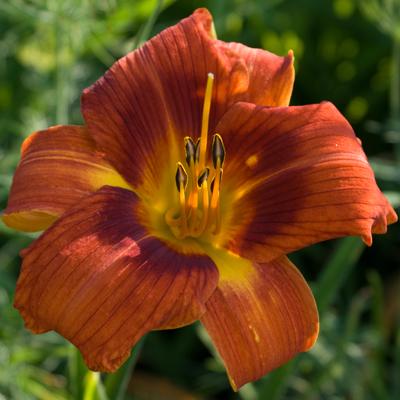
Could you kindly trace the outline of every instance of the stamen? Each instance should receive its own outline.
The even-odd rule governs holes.
[[[200,236],[204,231],[207,222],[208,216],[209,203],[208,190],[207,180],[209,175],[209,169],[210,168],[206,167],[200,172],[198,180],[198,185],[202,188],[203,194],[203,209],[200,223],[198,228],[191,235],[191,236],[196,237]]]
[[[198,163],[200,159],[200,146],[201,140],[199,137],[196,144],[195,158],[195,162],[197,162]]]
[[[181,190],[181,182],[184,186],[184,191],[186,190],[188,182],[188,176],[183,166],[179,161],[177,164],[177,170],[175,178],[176,183],[178,192],[182,191]]]
[[[214,168],[216,169],[216,173],[214,178],[211,184],[211,190],[212,196],[209,216],[205,230],[207,232],[211,229],[214,221],[214,215],[216,210],[217,215],[217,219],[215,229],[213,230],[213,234],[217,235],[220,231],[221,227],[220,200],[219,199],[219,189],[221,184],[222,176],[222,167],[224,163],[226,153],[221,136],[219,134],[215,134],[213,139],[212,152],[212,157]],[[215,181],[216,183],[216,187],[214,192]]]
[[[218,197],[218,200],[216,212],[216,226],[214,231],[213,232],[214,235],[216,235],[220,233],[221,229],[221,219],[220,202],[220,197]]]
[[[197,183],[200,188],[204,182],[204,181],[208,180],[210,170],[209,167],[206,167],[200,172]]]
[[[221,136],[219,134],[215,134],[213,139],[212,150],[212,157],[213,163],[215,170],[217,167],[217,160],[220,159],[221,161],[221,169],[223,166],[224,162],[226,153]]]
[[[194,165],[196,154],[196,147],[193,141],[190,137],[184,137],[185,145],[186,161],[188,165],[190,168],[193,164]]]
[[[196,151],[196,147],[193,141],[190,137],[185,137],[184,139],[185,143],[185,147],[186,161],[188,166],[191,171],[192,178],[192,186],[187,205],[187,212],[190,212],[191,207],[194,201],[194,198],[197,193],[197,189],[195,184],[193,184],[194,181],[195,183],[196,177],[195,165]]]
[[[195,237],[212,232],[215,236],[221,232],[220,189],[222,179],[223,169],[226,153],[222,139],[219,134],[215,134],[213,138],[212,149],[212,160],[215,171],[214,177],[211,184],[211,199],[208,184],[208,180],[210,172],[209,168],[205,167],[210,109],[214,75],[210,72],[208,75],[204,101],[201,136],[197,141],[195,145],[191,137],[185,137],[185,154],[186,162],[190,170],[191,180],[191,189],[187,203],[185,194],[188,184],[188,176],[182,164],[178,161],[175,178],[176,186],[179,193],[179,206],[175,205],[168,210],[165,215],[165,221],[170,227],[172,232],[178,240],[189,236]],[[203,200],[201,204],[202,208],[199,209],[199,191],[202,190]],[[196,227],[199,216],[200,221],[198,227]],[[180,213],[179,218],[175,217]]]
[[[177,170],[175,178],[179,193],[180,199],[180,205],[181,213],[180,220],[181,230],[177,238],[182,239],[187,236],[187,223],[185,191],[186,191],[188,181],[188,177],[186,172],[182,164],[179,161],[177,164]]]
[[[210,109],[212,92],[213,83],[214,79],[214,75],[210,72],[208,75],[204,101],[203,113],[202,126],[200,147],[199,164],[199,170],[203,169],[205,165],[205,159],[207,143],[208,130]]]
[[[194,166],[191,166],[192,178],[192,183],[190,196],[188,204],[188,206],[190,201],[191,211],[191,216],[189,228],[188,233],[188,235],[190,235],[194,232],[195,226],[197,220],[198,202],[198,188],[196,184],[196,172]]]
[[[199,174],[199,169],[200,151],[200,146],[201,140],[199,137],[196,144],[195,153],[195,166],[196,174]]]
[[[179,235],[178,236],[179,239],[182,239],[186,237],[188,233],[187,228],[187,219],[186,212],[185,195],[184,184],[182,181],[180,184],[180,201],[181,215],[180,219],[181,225],[181,231]]]
[[[213,178],[211,185],[211,193],[213,193],[214,189],[214,185],[216,176],[216,174]],[[221,168],[220,183],[220,187],[221,185],[222,179],[223,169]]]
[[[196,186],[195,191],[196,189],[192,210],[192,215],[188,231],[188,235],[193,236],[195,232],[195,226],[197,221],[198,203],[198,195],[197,186],[194,180],[192,184],[192,185]],[[202,184],[208,179],[209,173],[209,169],[210,168],[206,167],[200,172],[199,177],[197,182],[199,187],[202,187]],[[203,205],[203,209],[202,220],[204,217],[204,203]],[[208,201],[208,192],[207,194],[207,203]],[[203,226],[204,224],[203,228],[204,230],[205,223],[204,221]],[[206,215],[205,220],[207,220],[207,216]],[[203,201],[204,199],[204,193],[203,195]],[[200,221],[200,225],[201,227],[201,223]]]
[[[209,232],[211,229],[212,225],[214,221],[215,212],[218,204],[219,195],[219,191],[222,178],[222,175],[223,171],[220,165],[222,159],[218,158],[217,162],[216,175],[215,175],[213,188],[211,201],[209,213],[206,226],[205,229],[205,233]]]
[[[165,220],[167,224],[171,227],[179,227],[181,223],[181,219],[180,217],[176,219],[172,217],[174,217],[174,215],[177,215],[180,210],[180,207],[177,206],[171,207],[167,212],[165,216]]]

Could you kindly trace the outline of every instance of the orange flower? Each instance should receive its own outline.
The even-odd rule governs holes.
[[[293,56],[278,57],[270,53],[216,40],[210,14],[202,8],[175,26],[164,31],[139,49],[120,60],[82,95],[82,111],[86,126],[59,126],[35,133],[24,142],[21,159],[14,177],[8,206],[2,218],[6,225],[22,231],[47,230],[28,248],[21,253],[23,264],[17,287],[15,305],[34,334],[54,329],[79,348],[89,369],[113,372],[126,360],[133,345],[148,331],[181,327],[199,319],[210,335],[225,364],[234,389],[259,378],[314,345],[318,332],[318,315],[312,294],[304,279],[285,254],[322,240],[349,235],[360,235],[369,246],[372,242],[372,233],[384,233],[388,224],[396,222],[397,216],[376,185],[373,173],[351,127],[333,105],[326,103],[301,107],[288,107],[294,79]]]

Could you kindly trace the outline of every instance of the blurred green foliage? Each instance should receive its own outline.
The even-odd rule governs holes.
[[[213,15],[218,36],[223,41],[236,41],[284,55],[292,48],[295,55],[296,81],[291,105],[298,105],[330,101],[348,118],[362,142],[380,186],[395,207],[400,206],[400,9],[399,0],[175,0],[166,1],[162,12],[145,25],[156,8],[157,0],[0,0],[0,210],[5,208],[13,174],[19,159],[21,142],[33,132],[57,124],[83,124],[79,102],[82,89],[92,84],[118,59],[142,43],[145,36],[152,36],[191,14],[197,7],[207,7]],[[394,399],[400,399],[400,276],[399,225],[390,226],[387,236],[374,236],[374,246],[364,251],[360,240],[352,238],[314,245],[289,256],[312,285],[321,311],[321,335],[313,349],[255,383],[247,385],[236,394],[232,392],[223,366],[200,324],[172,331],[150,333],[141,352],[135,350],[129,365],[121,376],[112,378],[87,371],[78,356],[61,337],[52,332],[36,337],[24,329],[22,319],[12,305],[20,263],[18,252],[32,242],[37,235],[17,233],[0,224],[0,400],[107,399],[259,399]],[[129,374],[139,355],[138,364],[125,396],[116,390]]]

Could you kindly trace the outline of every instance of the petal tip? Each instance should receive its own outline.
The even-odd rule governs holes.
[[[20,314],[24,321],[24,327],[29,330],[33,334],[41,334],[50,331],[47,327],[39,322],[24,306],[24,301],[21,297],[17,290],[13,306],[17,310],[18,310]]]
[[[83,346],[76,345],[77,349],[81,352],[84,362],[89,369],[95,372],[106,372],[111,374],[117,371],[125,362],[129,358],[131,351],[131,347],[126,351],[117,352],[117,353],[101,357],[99,361],[93,357],[90,353],[86,353]],[[132,347],[135,345],[133,343]]]
[[[396,223],[398,221],[398,217],[396,213],[393,208],[392,208],[389,213],[388,217],[387,218],[387,224],[390,225]]]
[[[238,390],[238,389],[235,383],[232,378],[229,374],[229,372],[227,372],[227,375],[231,386],[234,392],[237,392]]]
[[[370,234],[366,235],[361,236],[361,238],[365,244],[369,247],[371,247],[373,242],[372,235]]]
[[[198,14],[205,14],[211,16],[211,13],[204,7],[196,9],[193,13],[193,15]]]
[[[7,220],[7,216],[4,212],[0,219],[4,224],[5,225],[10,228],[10,226],[8,224]]]

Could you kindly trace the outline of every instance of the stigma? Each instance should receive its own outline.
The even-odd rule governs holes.
[[[209,118],[214,75],[210,72],[208,75],[204,101],[201,134],[195,143],[191,137],[184,138],[185,158],[189,173],[187,173],[182,163],[177,163],[175,178],[176,186],[179,193],[179,205],[175,205],[169,209],[165,215],[165,221],[170,227],[173,233],[179,240],[188,236],[196,238],[203,234],[212,233],[216,235],[220,233],[221,229],[220,190],[222,180],[223,166],[226,154],[222,139],[219,134],[215,134],[213,140],[211,148],[211,155],[213,167],[211,172],[211,168],[205,165],[206,158]],[[187,194],[188,180],[191,182],[190,190]],[[207,181],[212,177],[211,186]]]

